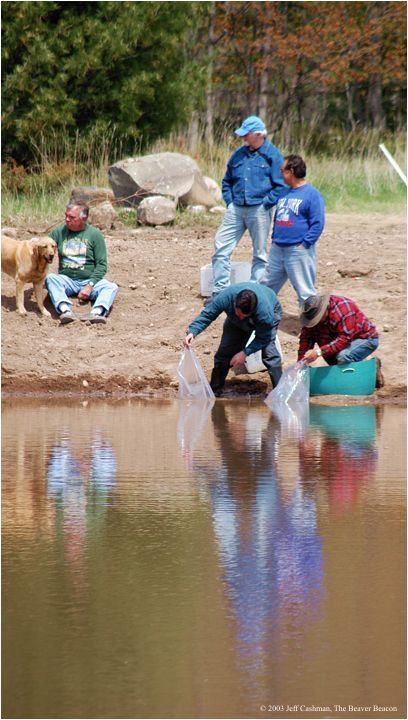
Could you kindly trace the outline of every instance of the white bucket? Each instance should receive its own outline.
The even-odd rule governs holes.
[[[200,272],[200,288],[201,296],[208,297],[212,295],[213,287],[213,280],[212,267],[211,263],[201,267]]]
[[[248,262],[240,261],[240,262],[231,262],[231,268],[230,283],[235,284],[241,282],[249,281],[251,274],[251,264]],[[212,295],[213,289],[213,281],[212,264],[208,264],[200,268],[200,288],[201,296],[208,297]]]
[[[263,371],[267,369],[262,360],[262,351],[260,350],[247,356],[244,364],[248,373],[250,374]],[[278,335],[276,335],[275,342],[276,347],[281,357],[283,363],[283,357],[282,350]],[[255,332],[253,332],[248,341],[247,346],[252,342],[255,336]]]
[[[245,361],[245,365],[246,369],[249,374],[265,371],[266,367],[262,361],[262,351],[260,350],[247,356]]]
[[[251,272],[251,265],[249,262],[242,261],[238,262],[231,262],[231,284],[237,284],[235,283],[245,282],[250,280]]]

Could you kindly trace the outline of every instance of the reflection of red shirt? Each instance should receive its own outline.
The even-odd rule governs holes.
[[[376,455],[372,448],[368,447],[355,454],[349,451],[341,444],[334,440],[327,440],[322,446],[321,457],[322,466],[328,470],[328,487],[330,506],[338,510],[347,509],[355,502],[362,488],[372,475],[375,469],[376,461]]]
[[[298,355],[298,360],[302,359],[306,352],[317,343],[321,349],[323,356],[329,356],[337,353],[349,346],[352,341],[358,338],[377,338],[378,334],[375,325],[362,313],[354,302],[348,298],[331,295],[328,307],[329,313],[327,318],[311,328],[302,328],[300,335]]]

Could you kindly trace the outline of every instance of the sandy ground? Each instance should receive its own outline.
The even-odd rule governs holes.
[[[177,227],[131,228],[118,223],[115,229],[105,234],[109,260],[108,277],[119,284],[119,292],[107,324],[103,326],[79,322],[61,326],[48,298],[45,305],[52,313],[52,318],[41,318],[28,285],[25,294],[27,317],[20,317],[16,312],[14,281],[2,273],[2,382],[4,395],[135,395],[172,398],[177,395],[177,367],[187,324],[198,314],[202,306],[200,291],[200,267],[209,262],[212,254],[214,230],[204,225],[185,230]],[[317,285],[319,291],[331,291],[351,297],[376,324],[380,334],[379,354],[382,359],[386,385],[365,401],[376,402],[404,402],[406,390],[406,228],[404,217],[373,215],[332,215],[327,216],[326,229],[318,244],[318,262]],[[287,283],[280,295],[284,310],[279,332],[286,367],[295,361],[299,328],[296,295]],[[234,376],[231,371],[226,387],[229,395],[247,395],[262,396],[271,389],[267,374]],[[222,323],[220,318],[196,339],[194,347],[208,376],[212,366],[212,357],[219,340]],[[233,256],[233,260],[249,260],[251,256],[250,237],[245,235]],[[18,227],[18,238],[23,239],[45,230],[40,228],[29,231]],[[89,309],[75,302],[75,309],[80,316]],[[356,401],[352,398],[338,398],[339,402]]]

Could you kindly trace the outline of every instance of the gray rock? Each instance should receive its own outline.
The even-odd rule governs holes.
[[[222,201],[222,192],[217,182],[213,179],[207,176],[204,176],[204,181],[208,189],[214,198],[216,204]]]
[[[107,201],[100,204],[90,207],[89,220],[90,223],[101,230],[107,230],[111,229],[117,216],[117,214],[114,208],[110,202]]]
[[[188,206],[188,210],[194,214],[200,214],[207,211],[207,208],[203,205],[190,205],[192,206]]]
[[[144,199],[139,205],[137,214],[139,222],[145,225],[161,225],[172,222],[176,216],[176,203],[169,198],[158,196],[153,196]]]
[[[214,214],[224,214],[226,211],[226,207],[222,206],[215,206],[213,207],[208,211]]]
[[[184,205],[195,204],[201,204],[211,208],[214,204],[214,196],[208,189],[200,169],[193,159],[184,154],[167,152],[123,160],[111,166],[108,171],[108,180],[116,198],[126,205],[137,205],[147,196],[159,195],[171,198],[177,203]]]
[[[373,268],[365,268],[353,267],[351,268],[343,268],[345,269],[338,268],[337,271],[342,277],[364,277],[369,275],[373,272]]]

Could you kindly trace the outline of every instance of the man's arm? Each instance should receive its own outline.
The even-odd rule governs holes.
[[[222,195],[225,203],[227,207],[232,201],[232,175],[230,167],[230,162],[228,162],[226,172],[222,181]]]
[[[268,324],[258,324],[255,328],[255,336],[253,340],[249,345],[245,347],[243,351],[245,355],[249,355],[254,353],[262,349],[268,345],[271,340],[272,334],[272,327]]]
[[[314,338],[310,332],[309,328],[302,328],[299,339],[298,356],[298,361],[302,359],[305,355],[307,351],[312,349],[315,343]]]
[[[266,158],[270,166],[270,178],[272,187],[263,200],[263,203],[265,207],[269,208],[275,205],[283,189],[287,189],[287,186],[284,181],[281,174],[281,168],[283,161],[283,156],[279,150],[276,148],[272,151],[272,155],[268,158]]]
[[[192,334],[195,337],[206,329],[226,308],[225,302],[223,302],[219,297],[213,299],[211,303],[203,309],[199,315],[191,322],[187,329],[188,335]],[[189,343],[190,345],[193,339]]]
[[[322,354],[327,356],[338,353],[349,345],[352,339],[349,333],[342,332],[338,334],[335,340],[321,347]]]
[[[94,268],[88,280],[92,281],[93,285],[89,284],[89,283],[82,287],[77,297],[81,300],[87,300],[90,296],[94,285],[104,277],[107,271],[107,256],[105,240],[102,234],[99,230],[93,229],[94,234],[93,239],[93,248],[92,248],[94,264]]]
[[[93,249],[94,269],[89,279],[93,281],[95,284],[105,276],[108,268],[106,246],[104,238],[101,232],[97,230],[94,230],[95,234],[94,238]]]
[[[334,340],[321,347],[322,355],[329,355],[336,354],[348,346],[356,334],[356,307],[353,302],[346,298],[341,298],[333,307],[330,314],[330,320],[332,325],[335,329],[336,336]]]
[[[309,210],[309,228],[305,236],[302,241],[303,245],[308,248],[312,246],[318,239],[323,231],[325,222],[325,211],[324,200],[319,191],[311,200]]]

